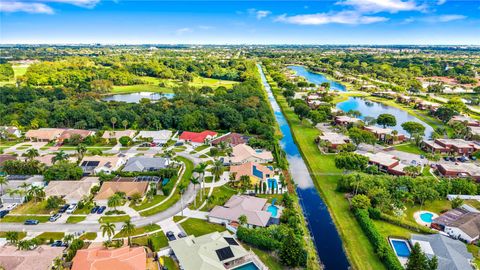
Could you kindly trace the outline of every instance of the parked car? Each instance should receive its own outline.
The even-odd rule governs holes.
[[[39,224],[39,221],[37,220],[26,220],[24,223],[24,225],[35,225]]]
[[[458,158],[458,161],[463,162],[469,161],[468,160],[468,158],[464,157],[466,156],[462,156]]]
[[[177,234],[178,238],[185,238],[187,235],[183,232],[181,232]]]
[[[175,146],[182,146],[185,144],[182,142],[178,142],[173,145]]]
[[[2,218],[6,216],[9,212],[9,210],[3,210],[1,211],[0,212],[0,218]]]
[[[424,159],[426,157],[424,155],[420,155],[420,159]]]
[[[6,210],[9,210],[10,211],[16,208],[18,205],[17,203],[15,203],[7,205]]]
[[[148,142],[145,142],[141,144],[140,143],[139,147],[149,147],[152,145]]]
[[[54,222],[58,220],[61,216],[61,214],[59,213],[52,215],[49,219],[50,222]]]
[[[51,245],[51,247],[67,247],[67,243],[61,241],[61,240],[58,240],[54,241]]]
[[[71,214],[76,210],[77,206],[77,204],[72,204],[67,208],[66,212],[67,214]]]
[[[442,158],[446,161],[449,161],[449,157],[446,156]]]
[[[176,238],[173,232],[172,231],[168,231],[166,234],[166,236],[169,241],[173,241],[177,239]]]
[[[59,213],[65,213],[65,211],[71,206],[68,204],[66,204],[60,208],[58,212]]]
[[[97,214],[101,214],[105,211],[106,207],[107,206],[103,206],[99,207],[99,209],[97,210]]]
[[[98,210],[100,207],[99,206],[95,206],[91,209],[90,213],[93,214],[95,214]]]
[[[450,157],[449,160],[455,162],[456,161],[455,157]]]
[[[474,161],[478,159],[474,156],[470,156],[470,158],[473,162]]]

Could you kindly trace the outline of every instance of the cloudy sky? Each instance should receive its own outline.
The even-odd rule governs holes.
[[[0,44],[21,43],[105,43],[128,44],[157,43],[168,44],[177,43],[200,44],[471,44],[480,45],[480,0],[352,0],[276,1],[271,0],[257,1],[197,1],[131,0],[0,0]]]

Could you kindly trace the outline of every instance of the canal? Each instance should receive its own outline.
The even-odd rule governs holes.
[[[310,233],[313,238],[316,249],[319,256],[326,269],[331,269],[340,270],[349,268],[349,263],[344,251],[341,239],[326,205],[320,196],[314,184],[307,167],[293,138],[290,127],[273,95],[273,94],[260,65],[258,67],[262,82],[268,94],[268,98],[281,131],[283,135],[280,144],[286,154],[287,159],[289,163],[289,170],[297,186],[297,194],[309,227]]]
[[[173,98],[174,94],[172,93],[168,93],[162,94],[164,93],[146,92],[136,92],[134,93],[133,93],[109,95],[103,98],[102,100],[107,101],[114,101],[130,103],[138,103],[143,99],[148,99],[154,101],[156,101],[164,97],[168,99]]]
[[[292,70],[296,73],[296,75],[304,77],[308,82],[313,83],[317,85],[319,85],[325,82],[331,83],[330,84],[330,89],[335,91],[339,91],[343,92],[347,91],[347,90],[346,86],[336,81],[328,79],[326,76],[320,73],[311,72],[303,66],[288,66],[286,67]]]

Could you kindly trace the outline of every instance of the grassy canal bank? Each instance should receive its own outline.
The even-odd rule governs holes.
[[[334,155],[322,155],[313,140],[319,135],[319,131],[309,123],[300,121],[291,108],[288,107],[286,100],[274,83],[267,75],[267,78],[271,86],[276,99],[289,123],[296,142],[310,171],[313,180],[322,197],[329,208],[330,213],[335,223],[343,242],[344,248],[346,252],[353,269],[386,269],[375,253],[372,246],[349,209],[348,201],[344,198],[344,194],[336,191],[337,182],[342,172],[336,168],[334,164]]]

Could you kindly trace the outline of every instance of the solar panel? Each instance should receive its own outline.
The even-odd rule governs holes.
[[[238,247],[238,244],[233,238],[229,237],[224,237],[224,238],[229,245],[237,245]]]
[[[87,166],[88,162],[89,161],[83,161],[81,165],[83,167]]]
[[[88,165],[86,166],[95,166],[95,167],[99,165],[100,162],[98,161],[88,161]]]
[[[230,247],[224,247],[226,248],[219,249],[215,251],[220,261],[223,261],[230,258],[234,257],[234,255]]]

